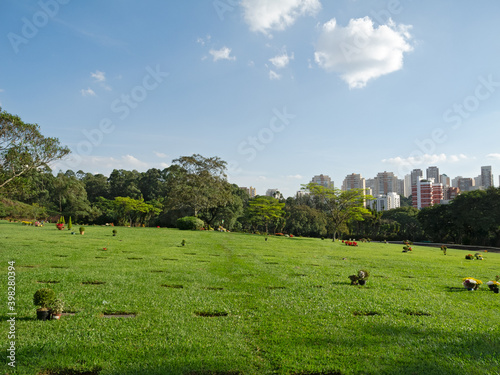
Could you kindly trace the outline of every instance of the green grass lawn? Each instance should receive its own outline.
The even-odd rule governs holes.
[[[462,286],[462,277],[474,277],[486,283],[500,273],[500,254],[485,253],[483,261],[465,260],[465,251],[449,250],[446,256],[437,248],[415,247],[413,253],[402,253],[402,245],[359,243],[359,247],[348,247],[338,242],[317,239],[272,237],[266,242],[262,236],[235,233],[191,232],[160,228],[117,228],[118,236],[112,237],[112,227],[88,227],[84,236],[57,230],[54,224],[39,228],[0,221],[1,286],[0,299],[3,313],[0,333],[2,348],[8,349],[7,261],[15,261],[16,283],[16,368],[10,368],[2,357],[2,374],[147,374],[457,374],[500,374],[500,294],[493,294],[485,284],[478,291],[468,292]],[[32,294],[41,287],[50,287],[67,302],[65,310],[76,314],[64,316],[60,321],[37,321]],[[369,269],[370,275],[366,286],[351,286],[348,277],[359,269]],[[105,316],[112,313],[130,315],[126,317]]]

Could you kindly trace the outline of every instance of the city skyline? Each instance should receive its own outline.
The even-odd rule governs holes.
[[[480,166],[491,165],[496,186],[500,169],[500,153],[498,149],[500,110],[500,45],[499,2],[472,3],[464,0],[422,1],[383,1],[263,0],[170,2],[99,1],[73,2],[58,0],[24,1],[4,0],[0,11],[0,107],[29,123],[38,123],[44,136],[56,137],[73,151],[69,159],[53,164],[54,171],[71,169],[107,175],[114,169],[139,170],[168,167],[175,158],[190,155],[217,156],[229,163],[228,180],[240,186],[254,186],[261,195],[268,189],[279,188],[284,196],[292,196],[315,175],[326,174],[340,187],[345,176],[354,173],[370,178],[388,170],[401,179],[413,169],[438,166],[441,174],[474,178],[480,174]]]

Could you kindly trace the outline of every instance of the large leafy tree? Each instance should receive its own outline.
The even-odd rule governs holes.
[[[57,138],[45,137],[40,133],[39,125],[25,123],[17,116],[8,113],[0,109],[0,189],[26,173],[39,168],[48,166],[51,162],[58,160],[70,153],[69,148],[61,146]]]
[[[345,228],[349,222],[356,220],[363,220],[363,214],[367,214],[370,212],[364,206],[365,201],[372,197],[368,195],[365,195],[363,189],[354,189],[346,191],[342,191],[336,188],[330,188],[314,183],[310,183],[302,187],[306,190],[319,201],[321,206],[323,206],[326,213],[333,232],[333,240],[335,240],[337,234],[341,229]]]
[[[196,217],[202,210],[208,210],[214,207],[223,207],[228,205],[231,201],[231,186],[227,181],[227,177],[225,173],[226,167],[226,162],[217,157],[206,158],[198,154],[190,156],[186,156],[173,160],[173,164],[179,166],[180,170],[176,174],[176,180],[169,192],[169,206],[174,209],[190,208]]]
[[[268,234],[269,224],[274,224],[276,228],[280,223],[284,225],[284,211],[285,203],[273,197],[267,196],[258,196],[249,202],[249,205],[247,215],[250,222],[254,225],[264,226],[266,232]]]

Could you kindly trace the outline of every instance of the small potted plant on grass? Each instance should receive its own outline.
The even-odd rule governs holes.
[[[36,291],[33,297],[33,302],[35,306],[40,306],[37,310],[37,319],[45,321],[45,320],[49,319],[51,311],[49,307],[52,305],[55,299],[55,292],[51,289],[47,288],[43,288]]]
[[[62,314],[64,306],[64,301],[61,299],[55,299],[52,305],[51,304],[52,314],[52,319],[55,320],[59,320]]]
[[[114,237],[115,236],[117,235],[117,230],[115,229],[114,228],[112,232]]]
[[[351,285],[364,285],[366,284],[366,280],[369,276],[369,272],[366,270],[359,270],[356,275],[351,275],[347,277],[351,280]]]
[[[482,281],[471,277],[469,277],[463,279],[463,285],[467,290],[472,291],[477,290],[482,283]]]
[[[84,227],[80,227],[79,229],[80,235],[84,235],[85,229]]]
[[[443,245],[441,245],[441,250],[442,250],[444,255],[446,255],[447,251],[447,246]]]
[[[500,283],[500,282],[496,281],[499,279],[495,280],[491,280],[486,283],[488,285],[489,289],[495,293],[499,293]],[[498,276],[497,277],[498,279]]]
[[[63,230],[64,228],[65,220],[64,222],[64,218],[65,217],[61,216],[58,221],[56,225],[56,226],[59,230]]]
[[[469,260],[473,260],[474,258],[475,257],[471,254],[467,254],[465,257],[465,259]]]

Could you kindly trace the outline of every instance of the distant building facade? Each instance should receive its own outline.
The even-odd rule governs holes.
[[[368,203],[371,209],[375,209],[377,211],[385,211],[400,207],[400,195],[394,192],[389,193],[384,195],[379,195]]]
[[[343,182],[342,187],[342,191],[346,191],[354,189],[366,189],[366,180],[359,174],[352,173],[352,174],[346,176]]]
[[[481,186],[482,186],[487,189],[487,188],[492,187],[494,186],[493,177],[491,166],[482,166],[481,169]]]
[[[328,188],[332,188],[334,187],[334,183],[329,176],[321,174],[321,175],[314,176],[311,181],[311,183],[314,183]]]
[[[433,179],[435,183],[441,183],[440,175],[439,172],[439,168],[435,166],[430,166],[432,167],[428,167],[426,171],[426,176],[427,180]]]
[[[244,187],[240,187],[240,188],[248,193],[250,198],[255,198],[256,196],[256,190],[255,188],[250,186],[250,188]]]
[[[440,183],[435,183],[432,178],[428,180],[422,178],[424,177],[420,177],[416,184],[412,186],[412,203],[413,207],[419,209],[432,206],[441,202],[444,198],[443,189],[443,185]]]

